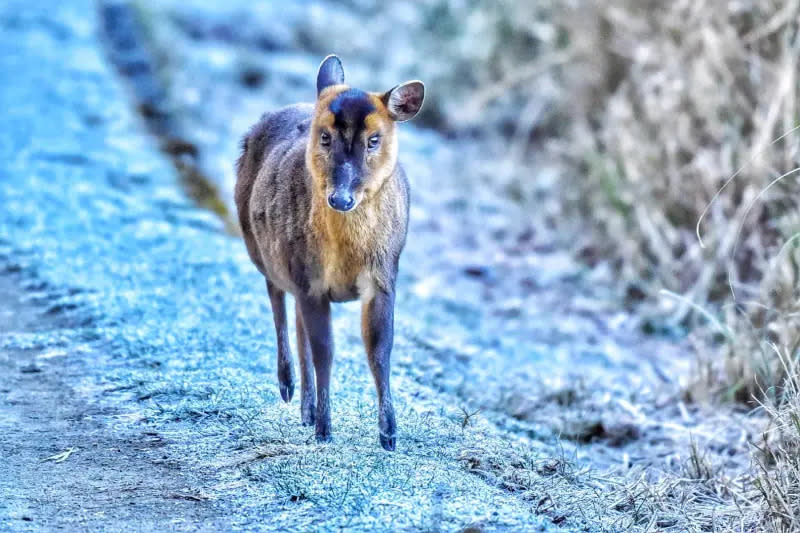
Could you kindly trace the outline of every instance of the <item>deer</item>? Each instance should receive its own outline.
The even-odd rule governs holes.
[[[390,383],[390,362],[394,339],[394,303],[399,259],[406,242],[409,216],[409,182],[398,158],[397,123],[410,120],[422,109],[425,85],[417,79],[400,84],[385,92],[368,92],[346,85],[342,61],[332,54],[319,65],[316,81],[316,102],[290,105],[264,114],[242,139],[240,156],[236,165],[235,199],[241,231],[250,259],[265,279],[277,340],[277,375],[281,398],[289,404],[294,394],[294,365],[288,337],[285,295],[289,292],[295,299],[295,325],[300,374],[300,408],[302,425],[314,426],[317,443],[331,442],[330,382],[334,351],[330,304],[356,300],[361,301],[361,334],[377,395],[379,442],[385,450],[394,451],[398,437]]]

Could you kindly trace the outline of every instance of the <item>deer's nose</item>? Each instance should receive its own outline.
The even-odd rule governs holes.
[[[353,195],[345,192],[336,191],[328,197],[328,202],[330,207],[338,211],[346,212],[352,209],[355,203]]]

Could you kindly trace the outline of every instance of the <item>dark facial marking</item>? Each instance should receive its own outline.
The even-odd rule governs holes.
[[[365,125],[364,123],[366,118],[375,108],[367,93],[359,89],[351,88],[336,96],[329,106],[330,111],[333,113],[335,118],[334,125],[344,137],[348,151],[352,150],[353,141],[358,138]]]
[[[329,109],[334,116],[334,130],[328,145],[333,157],[329,183],[334,189],[328,198],[329,206],[340,211],[348,211],[355,205],[354,190],[363,183],[364,173],[365,147],[360,135],[366,127],[365,118],[376,109],[368,94],[361,90],[350,88],[337,95],[329,104]]]

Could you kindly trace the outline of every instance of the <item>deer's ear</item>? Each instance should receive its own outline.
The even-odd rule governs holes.
[[[422,106],[424,98],[424,85],[421,81],[415,80],[401,84],[386,92],[381,98],[386,106],[391,118],[399,122],[405,121],[411,119],[418,113]]]
[[[342,64],[339,58],[335,55],[329,55],[324,59],[319,68],[316,82],[318,95],[327,87],[344,83],[344,72]]]

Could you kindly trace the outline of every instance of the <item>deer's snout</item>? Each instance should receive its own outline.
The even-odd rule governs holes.
[[[356,198],[354,193],[357,185],[362,182],[360,172],[356,165],[349,161],[345,161],[336,165],[333,174],[333,188],[329,188],[328,203],[330,207],[338,211],[346,212],[352,210],[356,204]]]
[[[355,204],[355,200],[352,194],[345,190],[338,189],[328,196],[328,203],[330,207],[338,211],[346,212],[352,210]]]

